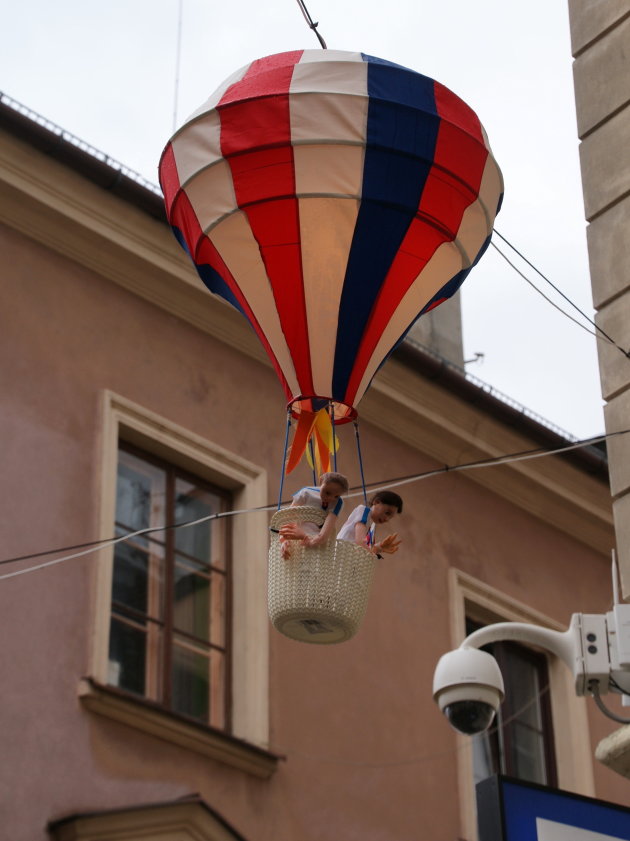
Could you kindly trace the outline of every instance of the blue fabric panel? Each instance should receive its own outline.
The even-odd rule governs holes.
[[[249,323],[250,322],[235,296],[220,275],[208,264],[202,265],[195,265],[198,274],[203,282],[210,291],[223,299],[243,314]],[[190,252],[181,232],[179,229],[173,226],[172,230],[178,242],[190,257]]]
[[[343,402],[349,379],[363,334],[368,325],[371,312],[383,282],[417,210],[433,159],[440,120],[436,110],[433,81],[426,77],[368,58],[368,94],[370,98],[368,109],[366,147],[362,189],[362,199],[349,256],[341,300],[333,379],[333,398]]]

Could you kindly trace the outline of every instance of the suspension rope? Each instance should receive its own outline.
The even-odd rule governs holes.
[[[335,429],[334,408],[333,402],[329,401],[328,407],[328,411],[331,423],[332,430],[333,444],[333,468],[336,473],[337,471],[337,438]]]
[[[315,454],[315,450],[313,440],[313,436],[312,434],[308,441],[308,445],[311,458],[313,478],[313,485],[316,486],[318,485],[318,480],[316,468]]]
[[[355,435],[357,447],[358,461],[360,470],[362,490],[363,490],[364,503],[367,507],[367,496],[364,473],[361,450],[360,443],[359,430],[358,423],[358,419],[355,419],[354,423]]]
[[[281,473],[279,487],[279,494],[277,507],[280,511],[281,506],[284,483],[288,446],[291,423],[291,410],[289,406],[287,409],[287,423],[286,427],[284,449],[281,466]]]
[[[327,49],[327,46],[324,40],[317,30],[318,22],[313,22],[313,21],[307,9],[303,0],[297,0],[299,6],[306,21],[309,28],[313,30],[320,44],[323,49]]]

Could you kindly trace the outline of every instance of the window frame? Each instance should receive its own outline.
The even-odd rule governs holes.
[[[99,539],[111,539],[115,513],[118,445],[119,439],[173,463],[185,471],[226,489],[232,493],[235,510],[264,509],[268,502],[267,473],[265,469],[186,429],[162,416],[108,390],[103,390],[101,397],[101,435],[94,479],[99,497]],[[239,528],[233,529],[232,608],[230,627],[232,642],[232,669],[229,683],[232,737],[266,751],[269,743],[269,627],[266,599],[268,528],[268,513],[264,510],[256,510],[243,516]],[[90,642],[88,673],[79,685],[79,694],[86,706],[91,705],[86,685],[100,686],[98,694],[102,696],[108,680],[108,650],[111,596],[114,551],[111,545],[99,550],[94,568],[93,611],[94,620]],[[99,712],[112,706],[93,701]],[[171,727],[167,725],[164,738],[169,738]],[[146,732],[157,732],[152,723]]]
[[[548,665],[554,745],[557,773],[557,786],[587,796],[595,795],[593,760],[586,704],[586,699],[576,697],[572,673],[557,657],[547,656]],[[549,617],[465,572],[451,567],[448,573],[450,648],[457,648],[466,637],[466,617],[485,625],[502,621],[525,622],[564,632],[567,628]],[[478,838],[476,812],[476,799],[474,787],[472,741],[469,737],[456,734],[456,762],[460,809],[460,837],[474,841]]]
[[[484,651],[488,651],[495,659],[504,678],[508,672],[508,663],[511,652],[523,660],[528,661],[537,674],[538,685],[543,687],[538,707],[544,738],[542,751],[545,770],[545,780],[523,780],[557,788],[557,769],[551,697],[549,659],[546,653],[512,641],[498,641],[482,647]],[[507,775],[519,779],[518,775],[512,765],[512,750],[514,730],[508,724],[517,711],[508,692],[505,698],[490,729],[490,746],[495,768],[494,773]],[[467,635],[481,628],[485,625],[476,621],[467,616],[466,621]],[[503,726],[503,720],[507,720],[508,726]]]
[[[163,547],[164,579],[163,584],[164,612],[163,619],[158,622],[163,631],[162,651],[156,655],[149,655],[151,630],[148,626],[146,644],[147,658],[154,656],[156,661],[153,665],[161,676],[155,678],[155,689],[151,689],[151,681],[141,697],[152,700],[173,714],[188,717],[186,713],[173,709],[172,702],[172,683],[171,670],[173,637],[177,634],[189,635],[175,629],[173,599],[166,596],[172,592],[177,552],[175,546],[173,529],[164,532],[164,538],[156,542]],[[176,484],[180,479],[221,498],[228,506],[227,511],[233,503],[231,492],[165,459],[124,440],[119,440],[118,455],[122,451],[163,472],[165,476],[165,517],[167,522],[173,522]],[[225,613],[223,646],[207,641],[208,650],[221,648],[224,656],[223,697],[223,721],[221,726],[210,722],[203,723],[231,734],[232,620],[232,531],[227,520],[223,520],[225,531],[225,560],[224,569],[212,570],[225,576]],[[133,610],[123,606],[122,610],[116,610],[112,593],[111,614],[126,624],[131,624]],[[157,621],[150,615],[150,606],[147,605],[146,619],[149,624]],[[109,683],[136,698],[136,693]],[[115,521],[114,528],[129,528]],[[145,675],[152,669],[149,662],[145,667]],[[148,537],[149,545],[154,538]]]

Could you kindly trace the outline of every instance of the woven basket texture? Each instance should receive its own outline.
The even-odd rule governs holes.
[[[337,643],[351,638],[358,631],[366,610],[376,559],[368,550],[347,541],[331,540],[320,547],[306,548],[298,541],[288,541],[290,555],[288,559],[282,558],[279,535],[273,531],[288,523],[314,522],[321,524],[324,520],[324,512],[320,509],[305,506],[283,509],[275,513],[271,522],[272,535],[269,556],[268,602],[270,619],[275,628],[290,638],[304,642],[319,644]]]

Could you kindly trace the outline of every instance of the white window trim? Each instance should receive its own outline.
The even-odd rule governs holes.
[[[594,796],[593,758],[585,699],[576,697],[572,674],[565,664],[546,651],[547,656],[558,783],[561,789],[587,796]],[[458,647],[466,635],[466,616],[483,622],[500,621],[528,622],[555,630],[566,630],[565,626],[462,571],[452,568],[449,571],[449,604],[451,648]],[[476,804],[473,777],[473,759],[471,738],[457,735],[457,770],[460,801],[460,835],[473,841],[477,840]]]
[[[100,443],[100,538],[105,539],[112,537],[115,512],[118,444],[120,440],[137,445],[231,491],[236,511],[267,505],[267,475],[264,469],[113,392],[106,390],[102,394],[102,439]],[[232,657],[232,735],[266,749],[269,742],[269,626],[266,595],[267,577],[268,516],[265,511],[240,515],[237,529],[233,528],[232,549],[232,592],[233,596]],[[113,560],[113,547],[107,547],[98,554],[94,603],[94,623],[91,648],[90,676],[102,684],[107,684],[108,662],[108,647]]]
[[[243,837],[234,830],[224,819],[196,795],[180,801],[130,807],[118,810],[112,810],[74,815],[49,822],[47,829],[54,841],[139,841],[200,841],[244,841]]]

